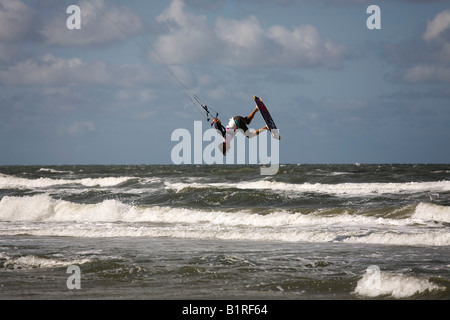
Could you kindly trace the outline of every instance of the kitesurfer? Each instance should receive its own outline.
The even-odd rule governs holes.
[[[216,116],[212,121],[211,125],[214,125],[218,132],[223,136],[224,140],[221,148],[221,152],[225,155],[230,147],[230,143],[233,138],[238,130],[242,130],[244,135],[248,137],[248,138],[252,138],[258,135],[263,131],[268,129],[267,125],[260,129],[255,130],[251,133],[247,126],[251,123],[251,122],[255,114],[260,110],[256,107],[248,116],[244,117],[240,116],[236,116],[230,119],[228,124],[225,128],[220,121]]]

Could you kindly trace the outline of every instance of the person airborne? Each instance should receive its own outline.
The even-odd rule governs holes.
[[[247,126],[251,123],[251,122],[255,114],[260,110],[256,107],[247,117],[237,116],[231,118],[227,126],[225,127],[222,125],[220,120],[216,117],[212,120],[212,125],[214,125],[218,132],[223,136],[224,140],[223,144],[219,148],[225,157],[227,151],[230,149],[230,144],[232,140],[236,134],[238,130],[242,130],[244,135],[248,138],[252,138],[258,135],[263,131],[268,129],[267,125],[260,129],[255,130],[251,133]]]

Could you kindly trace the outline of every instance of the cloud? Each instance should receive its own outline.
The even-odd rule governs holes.
[[[406,69],[402,80],[409,83],[450,83],[450,10],[446,10],[437,14],[433,19],[428,21],[426,29],[422,37],[425,41],[425,48],[427,54],[425,57],[425,62],[416,64]]]
[[[450,66],[432,65],[416,65],[407,69],[404,73],[402,80],[409,83],[446,82],[450,82]]]
[[[383,46],[383,52],[386,58],[395,64],[399,69],[397,79],[406,83],[450,83],[450,10],[444,10],[428,21],[425,30],[420,38],[417,37],[398,44],[386,43]]]
[[[249,18],[241,20],[233,20],[219,19],[217,23],[217,33],[225,45],[228,50],[225,59],[225,64],[232,65],[255,65],[278,66],[309,67],[318,66],[333,67],[338,66],[346,54],[346,50],[344,46],[322,37],[314,26],[308,25],[296,26],[291,29],[276,25],[272,26],[267,29],[262,28],[257,18],[251,15]]]
[[[122,40],[143,30],[143,24],[139,17],[126,7],[123,6],[119,7],[106,2],[103,0],[84,0],[79,2],[78,6],[80,7],[81,15],[81,30],[69,30],[66,26],[66,22],[70,15],[68,14],[55,14],[53,19],[42,28],[41,33],[49,44],[61,46],[86,46],[90,45],[99,46],[104,46]]]
[[[206,16],[197,16],[184,12],[184,2],[180,0],[173,0],[167,9],[157,18],[158,22],[168,24],[170,32],[159,37],[156,46],[157,51],[167,63],[174,64],[209,62],[229,66],[274,66],[297,67],[338,67],[346,57],[347,53],[346,47],[322,36],[314,26],[310,25],[295,26],[289,29],[282,26],[276,25],[265,28],[261,25],[257,17],[251,16],[239,20],[233,19],[217,18],[214,26],[209,26]]]
[[[139,17],[126,8],[112,5],[104,0],[83,0],[78,3],[81,9],[82,30],[69,30],[66,25],[66,21],[69,16],[66,12],[67,5],[59,1],[47,0],[41,0],[33,7],[19,0],[0,0],[0,62],[11,64],[31,54],[25,49],[25,45],[34,44],[49,44],[63,47],[86,46],[96,46],[101,47],[122,40],[143,30],[143,25]],[[124,24],[127,30],[121,31]],[[120,28],[114,27],[113,22]]]
[[[204,61],[217,54],[217,48],[220,44],[212,29],[208,25],[206,16],[196,16],[183,12],[184,2],[180,0],[174,0],[164,12],[157,17],[157,21],[162,24],[166,24],[169,29],[169,34],[160,36],[157,42],[156,46],[158,54],[163,57],[167,63],[178,64],[188,62],[195,62]]]
[[[446,10],[438,14],[430,21],[428,21],[426,30],[423,36],[423,40],[429,41],[437,39],[443,35],[444,31],[449,31],[450,27],[450,10]]]
[[[127,87],[151,83],[153,79],[146,70],[139,66],[129,65],[118,66],[110,65],[104,62],[97,62],[87,63],[79,58],[70,58],[66,59],[54,56],[53,54],[45,54],[45,55],[21,61],[5,70],[0,70],[0,83],[4,85],[15,86],[56,86],[65,85],[77,86],[100,85],[114,85]]]
[[[0,41],[10,43],[14,43],[26,40],[34,40],[39,38],[38,34],[36,31],[39,27],[40,23],[38,18],[33,9],[32,9],[21,1],[15,0],[0,0]]]

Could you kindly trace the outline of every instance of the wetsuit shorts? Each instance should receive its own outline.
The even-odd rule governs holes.
[[[247,117],[236,116],[232,118],[234,119],[237,125],[238,129],[242,129],[245,133],[248,129],[247,125],[251,123],[250,122]]]

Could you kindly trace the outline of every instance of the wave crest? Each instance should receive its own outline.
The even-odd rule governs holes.
[[[358,282],[354,292],[357,294],[368,297],[389,296],[396,298],[407,298],[427,291],[444,290],[446,288],[435,284],[426,279],[422,279],[411,276],[407,276],[402,274],[396,274],[388,272],[382,272],[378,269],[369,267],[363,277]]]
[[[212,211],[174,207],[142,206],[124,203],[115,198],[92,204],[74,203],[66,200],[54,199],[45,194],[19,197],[4,196],[0,202],[0,228],[0,234],[10,235],[27,233],[37,235],[93,237],[166,237],[210,239],[303,242],[329,242],[401,245],[422,245],[441,246],[450,245],[450,234],[441,228],[434,221],[441,211],[448,212],[448,208],[424,203],[410,209],[409,217],[393,218],[367,215],[362,212],[347,212],[343,209],[332,210],[325,214],[323,210],[299,212],[280,210],[267,211],[263,214],[250,210],[228,211]],[[429,216],[433,219],[430,223],[425,221]],[[30,225],[21,222],[32,222]]]

